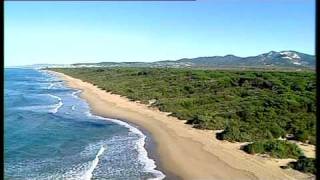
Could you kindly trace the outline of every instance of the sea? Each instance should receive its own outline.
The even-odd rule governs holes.
[[[159,170],[158,170],[154,160],[150,158],[148,153],[145,148],[146,139],[146,135],[134,125],[119,120],[106,118],[91,114],[89,104],[84,100],[79,97],[80,90],[70,88],[66,86],[65,82],[49,72],[39,69],[5,68],[4,86],[4,179],[31,180],[81,180],[100,179],[117,180],[164,179],[165,175]]]

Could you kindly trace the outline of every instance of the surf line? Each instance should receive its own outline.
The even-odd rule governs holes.
[[[54,107],[53,111],[52,109],[51,112],[51,113],[55,113],[54,114],[58,112],[59,108],[61,108],[63,105],[62,99],[60,97],[50,94],[48,94],[49,96],[58,100],[58,103],[53,105]]]
[[[90,180],[92,178],[93,174],[92,174],[94,170],[98,164],[99,160],[99,156],[101,156],[101,155],[105,150],[104,146],[101,146],[101,147],[96,155],[94,160],[91,163],[91,165],[89,169],[85,172],[84,176],[84,180]]]

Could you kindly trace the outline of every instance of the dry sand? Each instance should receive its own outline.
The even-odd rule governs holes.
[[[166,172],[170,172],[185,180],[230,180],[259,179],[263,180],[308,179],[312,179],[315,177],[290,169],[281,169],[279,166],[293,160],[287,159],[281,160],[248,154],[240,150],[241,143],[232,143],[224,141],[220,141],[215,138],[215,132],[208,130],[200,130],[193,128],[189,125],[185,124],[185,121],[179,120],[175,117],[171,117],[166,113],[139,103],[131,101],[124,97],[106,92],[93,85],[60,73],[55,73],[65,80],[70,87],[82,90],[81,97],[87,100],[94,114],[106,117],[126,120],[144,128],[151,133],[153,139],[157,145],[157,150],[160,157],[160,162]]]

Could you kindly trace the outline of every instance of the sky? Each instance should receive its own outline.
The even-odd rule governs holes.
[[[131,61],[144,61],[148,62],[162,60],[174,60],[182,58],[233,54],[241,57],[252,56],[271,51],[293,50],[310,54],[315,54],[315,0],[199,0],[197,1],[160,1],[144,2],[140,1],[122,2],[109,1],[91,2],[61,2],[57,1],[29,2],[13,1],[5,2],[4,22],[5,66],[11,66],[44,63],[55,64],[67,64],[84,62]]]

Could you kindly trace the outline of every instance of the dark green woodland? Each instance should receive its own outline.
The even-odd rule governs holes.
[[[282,158],[291,157],[298,158],[302,153],[289,143],[280,143],[275,139],[288,137],[292,139],[312,144],[316,144],[316,74],[312,71],[271,71],[209,70],[174,68],[56,68],[51,70],[58,71],[91,83],[106,91],[125,96],[132,100],[139,101],[146,104],[152,102],[152,106],[159,108],[161,111],[170,112],[172,116],[185,120],[195,128],[217,130],[223,130],[223,132],[217,135],[218,139],[234,142],[257,142],[246,149],[250,153],[268,153],[272,156]],[[286,148],[280,152],[276,152],[271,148],[280,146]]]

